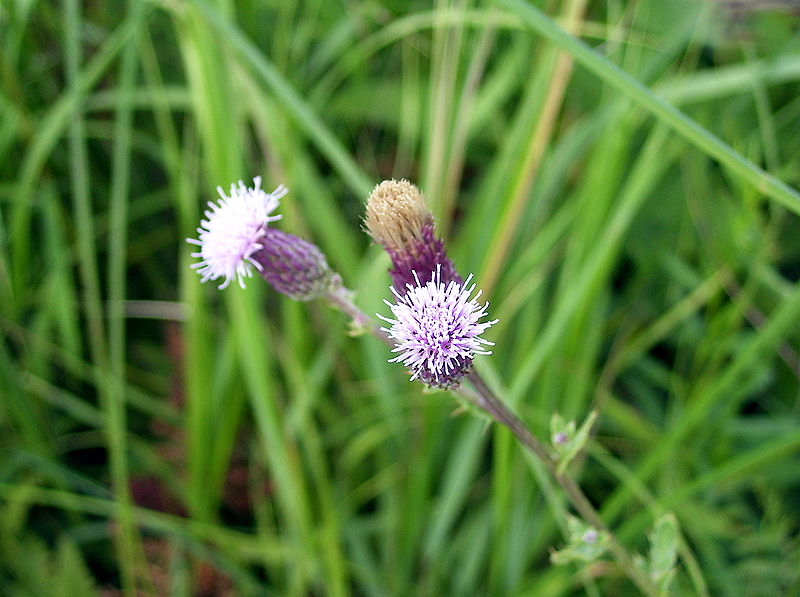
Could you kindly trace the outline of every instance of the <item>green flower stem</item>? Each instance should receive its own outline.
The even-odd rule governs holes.
[[[646,574],[635,565],[633,558],[605,524],[597,511],[574,480],[558,470],[558,463],[545,446],[530,431],[518,416],[514,413],[492,392],[478,373],[473,368],[465,377],[475,392],[470,391],[463,383],[452,389],[472,404],[486,413],[496,422],[508,428],[522,445],[531,452],[563,490],[576,511],[591,525],[607,535],[609,549],[620,568],[626,575],[646,596],[658,597],[659,591]],[[335,276],[325,297],[331,304],[352,318],[354,326],[360,331],[368,331],[388,346],[393,347],[391,339],[373,320],[353,303],[352,298],[354,293],[342,285],[340,277]]]
[[[351,318],[356,332],[369,332],[388,346],[391,347],[394,345],[386,332],[382,330],[380,326],[375,324],[374,320],[355,305],[352,299],[355,293],[344,286],[338,274],[334,274],[332,281],[324,297],[328,302]]]

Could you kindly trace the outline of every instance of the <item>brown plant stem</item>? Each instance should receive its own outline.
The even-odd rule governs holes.
[[[587,523],[606,534],[610,552],[625,575],[648,597],[658,597],[659,591],[645,573],[636,566],[632,557],[603,521],[597,511],[574,480],[567,475],[558,471],[558,462],[545,445],[534,436],[518,416],[495,395],[476,371],[472,368],[465,377],[472,387],[474,394],[468,391],[462,383],[453,389],[487,414],[495,421],[503,425],[511,431],[519,442],[543,465],[549,474],[563,490],[571,504]],[[390,347],[394,346],[387,333],[353,303],[352,299],[353,293],[342,285],[337,276],[325,296],[330,303],[351,317],[356,328],[370,333]]]
[[[619,566],[632,582],[646,595],[655,597],[660,593],[652,582],[635,564],[633,559],[626,549],[602,520],[599,514],[578,485],[572,478],[558,471],[558,463],[545,446],[532,434],[524,423],[492,392],[478,373],[473,369],[465,376],[475,390],[475,403],[496,421],[506,426],[523,446],[529,450],[543,465],[547,471],[564,491],[570,502],[577,511],[589,524],[605,533],[608,538],[608,547]]]
[[[394,346],[393,345],[388,335],[380,326],[375,324],[374,320],[355,305],[352,299],[354,293],[343,285],[337,273],[324,296],[327,301],[350,317],[357,331],[367,331],[390,347]]]

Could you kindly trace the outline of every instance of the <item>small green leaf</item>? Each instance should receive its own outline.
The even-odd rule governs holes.
[[[554,413],[551,418],[550,424],[551,436],[551,442],[555,452],[559,457],[563,454],[571,438],[573,438],[575,433],[575,425],[574,421],[567,422],[560,414]]]
[[[569,465],[584,449],[589,440],[591,431],[598,415],[597,411],[592,411],[578,430],[574,421],[565,422],[560,415],[554,414],[551,420],[551,441],[558,460],[558,474],[564,474]]]
[[[679,538],[679,532],[676,517],[669,511],[657,519],[650,535],[650,575],[661,591],[666,593],[674,575],[674,568],[676,563]]]
[[[605,532],[598,530],[579,519],[571,516],[566,519],[570,535],[567,546],[551,553],[551,560],[554,564],[561,565],[573,562],[581,562],[588,563],[597,560],[606,552],[608,544],[608,537]]]

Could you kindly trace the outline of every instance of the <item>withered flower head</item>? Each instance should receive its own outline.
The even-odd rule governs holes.
[[[401,252],[406,245],[422,240],[422,228],[433,219],[418,188],[406,180],[387,180],[378,184],[371,193],[366,208],[365,224],[375,240],[386,248]]]
[[[398,292],[405,292],[408,285],[414,286],[423,285],[432,279],[435,271],[439,268],[441,281],[445,283],[452,281],[461,282],[452,262],[447,256],[442,241],[435,236],[435,222],[418,188],[407,180],[386,180],[377,185],[370,195],[366,208],[365,224],[370,234],[388,253],[392,261],[391,273],[394,287]]]

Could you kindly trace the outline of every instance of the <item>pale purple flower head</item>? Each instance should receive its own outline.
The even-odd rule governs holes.
[[[396,344],[393,351],[399,354],[389,362],[401,362],[412,371],[411,380],[419,379],[429,386],[446,388],[457,384],[469,369],[476,354],[491,354],[484,347],[494,344],[479,336],[498,320],[480,322],[486,315],[488,304],[478,305],[479,291],[471,298],[476,284],[470,285],[471,275],[462,283],[456,280],[442,281],[441,267],[437,267],[425,284],[407,285],[406,291],[401,295],[394,287],[390,287],[397,300],[396,305],[385,300],[395,318],[378,317],[393,325],[389,328],[382,328]]]
[[[216,187],[221,198],[217,203],[208,202],[209,209],[204,212],[205,218],[198,229],[199,239],[185,239],[201,248],[191,256],[201,258],[201,261],[192,265],[201,276],[202,282],[224,278],[220,289],[227,287],[233,279],[238,279],[240,286],[244,288],[244,278],[252,276],[252,267],[261,268],[252,257],[254,253],[263,247],[262,240],[269,222],[280,219],[281,215],[269,215],[279,206],[279,199],[289,191],[281,185],[269,194],[260,188],[262,177],[255,177],[253,188],[247,188],[242,181],[231,185],[230,196],[226,195],[221,187]]]
[[[243,182],[231,185],[230,197],[218,186],[221,199],[216,203],[209,202],[209,207],[198,231],[199,239],[185,239],[201,248],[191,255],[202,260],[192,265],[201,276],[202,282],[224,278],[220,288],[226,288],[235,278],[244,289],[244,279],[253,275],[253,267],[277,291],[299,300],[309,300],[324,292],[333,275],[322,252],[315,245],[288,233],[269,227],[270,222],[280,219],[281,215],[271,215],[288,190],[281,185],[269,194],[260,188],[262,178],[256,177],[252,188],[245,187]]]

